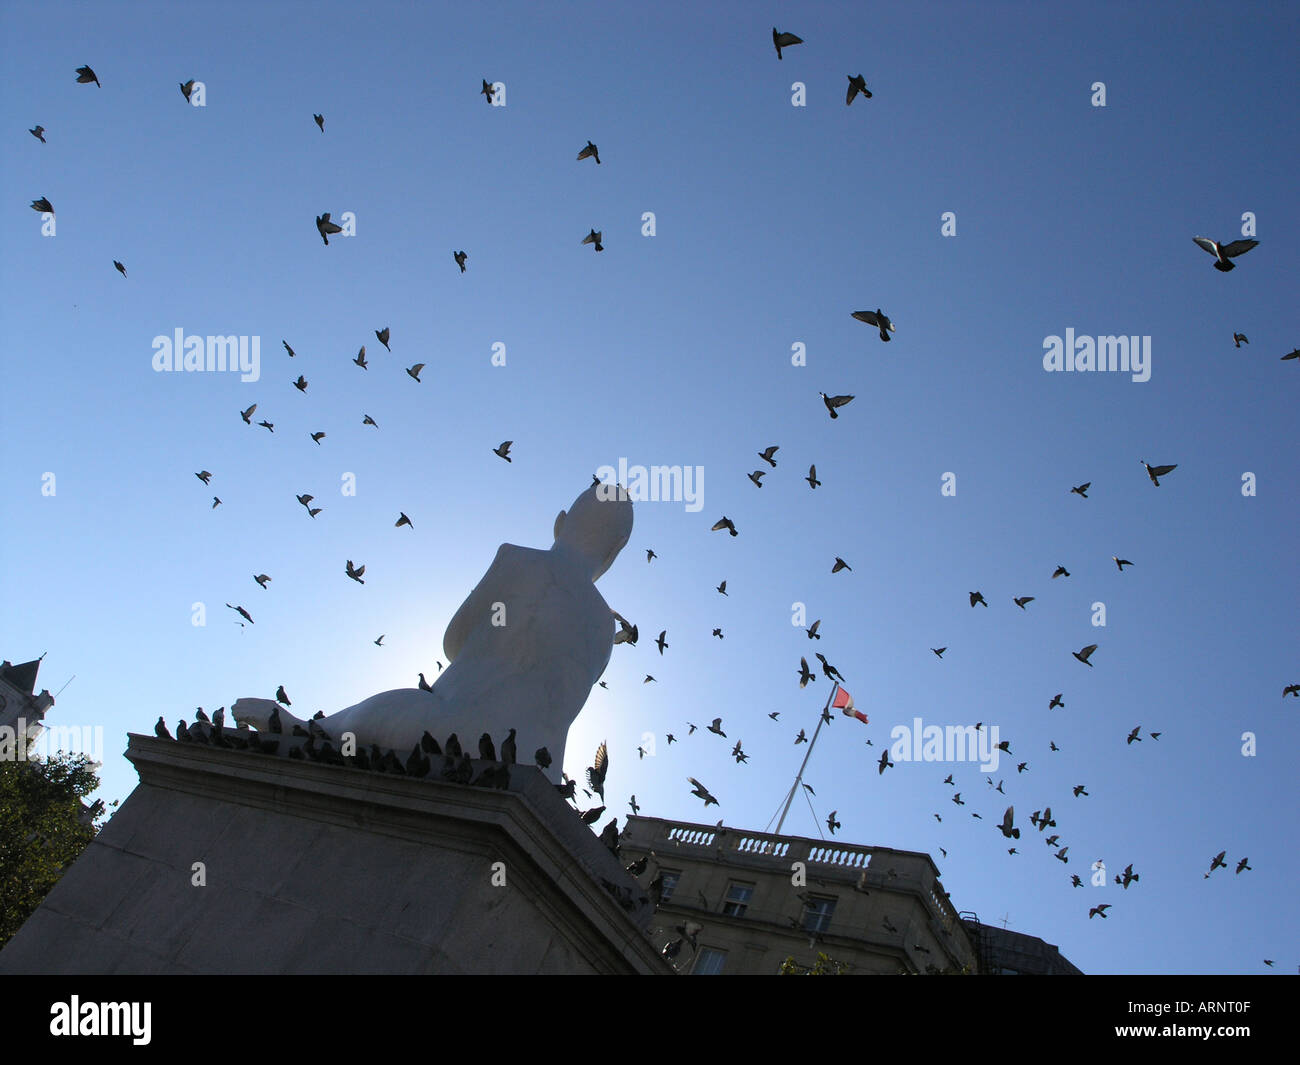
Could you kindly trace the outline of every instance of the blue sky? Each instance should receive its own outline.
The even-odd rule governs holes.
[[[701,467],[704,505],[637,503],[632,541],[597,587],[642,632],[638,647],[620,646],[570,734],[567,769],[576,776],[608,739],[610,812],[635,794],[644,814],[763,829],[779,810],[829,689],[825,678],[799,690],[798,658],[822,650],[871,724],[836,717],[809,763],[817,819],[796,799],[785,832],[816,837],[835,808],[846,841],[931,852],[957,907],[1053,942],[1085,972],[1250,973],[1300,964],[1294,786],[1297,662],[1295,389],[1297,227],[1294,53],[1300,15],[1279,5],[655,5],[654,11],[594,5],[265,4],[5,5],[0,305],[6,350],[0,533],[7,588],[0,654],[16,662],[47,652],[40,684],[62,693],[51,722],[104,727],[106,801],[135,785],[124,734],[285,686],[296,707],[330,712],[435,671],[446,623],[504,542],[549,547],[553,519],[606,463]],[[992,724],[1012,746],[997,796],[976,764],[875,764],[896,723]],[[175,331],[260,337],[261,376],[153,372],[153,338]],[[1151,376],[1044,371],[1044,339],[1066,333],[1150,337]],[[1237,239],[1250,212],[1260,244],[1225,275],[1191,238]],[[1098,858],[1143,877],[1130,890],[1069,887]],[[1027,818],[1051,804],[1070,864],[1056,862]],[[322,244],[313,220],[354,212],[357,233]],[[888,346],[849,312],[881,307],[898,327]],[[994,828],[1008,802],[1025,831],[1014,856]],[[816,643],[790,622],[796,602],[823,623]],[[1201,876],[1220,849],[1253,870]],[[874,95],[845,107],[846,75],[860,72]],[[722,802],[706,816],[685,778],[698,777]],[[54,237],[27,204],[42,196],[56,207]],[[817,392],[856,396],[832,423]],[[238,412],[255,402],[276,431],[243,425]],[[505,107],[478,95],[482,78],[506,84]],[[177,84],[202,80],[206,106],[188,106]],[[771,26],[803,37],[777,61]],[[1179,467],[1154,488],[1138,460]],[[720,714],[729,739],[685,731]],[[367,565],[364,588],[344,577],[344,559]],[[240,629],[225,602],[245,605],[257,624]],[[603,253],[579,244],[591,227],[604,231]],[[312,522],[293,497],[302,492],[324,511]],[[573,158],[591,138],[602,165]],[[726,513],[741,535],[709,532]],[[1091,669],[1070,654],[1096,642]],[[103,87],[75,82],[88,63]],[[969,805],[951,804],[950,771]],[[772,470],[755,453],[780,445]],[[491,451],[513,439],[512,464]]]

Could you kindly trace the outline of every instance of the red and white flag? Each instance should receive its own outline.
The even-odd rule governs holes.
[[[839,708],[845,716],[854,717],[864,723],[869,723],[867,716],[863,713],[856,710],[852,696],[843,687],[838,687],[831,706]]]

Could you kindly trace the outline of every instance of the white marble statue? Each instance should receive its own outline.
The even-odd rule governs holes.
[[[594,586],[629,540],[633,523],[632,502],[616,487],[593,484],[555,519],[553,544],[549,551],[502,544],[488,570],[449,622],[443,645],[449,664],[434,681],[431,693],[413,687],[382,692],[317,722],[338,743],[346,732],[354,733],[358,747],[392,748],[403,760],[427,729],[441,746],[455,732],[464,750],[476,758],[480,734],[488,731],[498,748],[510,729],[515,728],[519,763],[532,764],[535,750],[546,746],[553,760],[547,776],[559,782],[569,728],[610,660],[616,617]],[[275,702],[246,697],[232,704],[235,719],[265,731]],[[307,723],[280,707],[284,732]]]

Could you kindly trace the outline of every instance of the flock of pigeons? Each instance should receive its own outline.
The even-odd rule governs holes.
[[[402,775],[421,777],[434,775],[435,759],[442,759],[436,773],[444,780],[476,786],[506,788],[515,759],[514,730],[502,741],[499,759],[491,737],[484,733],[478,744],[479,766],[453,734],[442,745],[428,733],[404,758],[397,752],[375,748],[342,754],[336,741],[313,720],[306,729],[294,724],[287,743],[274,714],[269,735],[260,734],[241,724],[235,730],[224,729],[224,706],[209,719],[200,707],[195,723],[178,722],[176,737],[180,742],[197,743]],[[610,764],[607,744],[601,743],[592,766],[587,769],[585,794],[601,803],[578,813],[584,824],[593,825],[605,811],[605,784]],[[1194,242],[1215,258],[1214,268],[1225,273],[1235,268],[1235,260],[1257,246],[1258,240],[1244,239],[1223,243],[1197,236]],[[1059,846],[1060,835],[1042,835],[1057,824],[1049,805],[1032,813],[1030,820],[1056,858],[1067,865],[1069,845]],[[881,342],[889,342],[897,329],[891,317],[878,308],[851,312],[854,319],[877,329]],[[701,925],[689,921],[677,930],[680,937],[664,946],[665,956],[676,957],[685,941],[695,947]],[[851,105],[857,97],[873,98],[862,75],[849,74],[845,105]],[[855,396],[819,393],[830,418],[835,420]],[[316,229],[326,247],[330,236],[344,231],[326,211],[315,217]],[[1006,840],[1020,840],[1013,804],[1007,807],[997,828]],[[779,60],[784,49],[804,43],[799,36],[773,28],[772,39]],[[638,627],[615,614],[619,628],[614,642],[637,645]],[[697,778],[688,777],[693,793],[705,806],[720,805],[718,798]],[[1142,462],[1154,487],[1177,468],[1176,464],[1154,465]],[[617,854],[617,816],[601,831],[601,839]],[[843,682],[842,674],[818,651],[822,674],[830,682]],[[598,146],[589,140],[576,156],[578,161],[593,159],[596,165],[601,164]],[[365,566],[346,559],[344,575],[363,585]],[[557,790],[577,807],[575,791],[579,784],[565,775]],[[800,689],[817,679],[805,658],[801,656],[798,676]],[[737,538],[739,532],[733,520],[724,515],[711,528]],[[1125,889],[1140,879],[1131,863],[1114,880]],[[313,520],[323,511],[306,492],[296,498]],[[88,65],[76,69],[78,83],[100,85],[98,77]],[[1074,658],[1090,669],[1097,644],[1072,652]],[[593,228],[580,242],[603,251],[603,233]],[[775,470],[778,445],[768,445],[757,456]],[[251,614],[242,604],[225,604],[240,617],[239,625],[254,624]],[[386,325],[374,331],[375,339],[390,353],[391,329]],[[364,343],[351,361],[362,371],[370,370]],[[404,371],[418,385],[426,364],[418,361]],[[42,196],[30,204],[35,211],[54,214],[54,206]],[[513,442],[505,440],[492,452],[508,463]],[[253,427],[258,402],[238,413],[245,424]],[[465,273],[468,255],[464,250],[454,250],[452,258],[461,273]],[[311,383],[302,372],[290,384],[305,396]],[[768,470],[756,469],[746,476],[760,490]],[[738,765],[749,761],[738,739],[731,752]],[[804,631],[808,639],[821,640],[820,618]],[[970,606],[990,607],[979,590],[969,593]],[[1013,604],[1024,612],[1036,596],[1013,596]],[[813,491],[821,485],[814,463],[805,478]],[[552,762],[545,748],[535,751],[535,762],[544,768]],[[852,566],[836,556],[830,572],[852,572]],[[704,729],[726,739],[720,716]],[[834,809],[825,820],[832,836],[841,826]],[[1205,876],[1226,865],[1224,852],[1217,854]],[[1127,745],[1142,741],[1140,724],[1127,733]],[[886,749],[877,766],[880,775],[893,766]],[[1111,903],[1090,908],[1089,917],[1105,917]],[[182,95],[188,101],[196,83],[192,80],[179,84]],[[628,867],[635,877],[646,872],[646,858]],[[159,737],[172,738],[161,716],[154,730]],[[484,78],[480,92],[492,103],[494,87]],[[44,144],[46,128],[37,124],[28,131]],[[1069,489],[1086,500],[1091,481]],[[414,528],[411,518],[401,512],[394,526]],[[661,657],[668,646],[664,629],[655,642]],[[1048,705],[1050,709],[1064,707],[1063,692],[1057,692]],[[987,778],[988,788],[1004,795],[1003,782]],[[1071,577],[1065,566],[1057,566],[1050,579]],[[272,577],[255,573],[254,581],[265,590]],[[207,486],[214,475],[205,469],[194,474]],[[1300,696],[1300,684],[1286,686],[1282,695]],[[319,447],[327,432],[318,429],[309,435]],[[312,117],[323,136],[325,129],[324,116],[316,113]],[[1133,561],[1111,556],[1120,572]],[[255,424],[274,434],[274,424],[264,418]],[[1084,784],[1073,787],[1075,798],[1089,795]],[[378,423],[364,412],[361,423],[378,429]],[[1251,868],[1243,857],[1236,866],[1237,875]],[[1017,763],[1017,777],[1030,769],[1026,760]],[[288,358],[297,357],[287,339],[282,344]],[[125,264],[113,260],[114,269],[127,278]],[[1283,361],[1300,359],[1300,348],[1282,357]],[[1250,343],[1243,333],[1234,333],[1234,344]],[[802,728],[793,741],[796,746],[808,740]],[[282,686],[277,693],[277,701],[290,706]],[[954,805],[966,805],[959,791],[951,795]],[[948,647],[930,648],[940,660]],[[633,794],[629,803],[634,814],[640,809]],[[727,581],[723,580],[716,590],[725,597]],[[1075,873],[1070,878],[1074,887],[1084,886]],[[213,495],[212,510],[223,504],[221,498]],[[647,549],[647,563],[658,557],[652,549]],[[998,745],[1010,756],[1010,740]],[[697,725],[687,722],[689,736],[697,731]],[[951,773],[942,783],[956,787]],[[678,740],[669,732],[666,740],[670,746]],[[1160,732],[1148,732],[1149,738],[1159,741]],[[722,628],[715,628],[712,634],[722,640]],[[421,672],[420,688],[430,688]],[[780,712],[771,712],[768,718],[777,722]],[[831,715],[824,709],[823,722],[830,723]],[[1010,855],[1019,853],[1014,845],[1007,848]],[[813,788],[805,783],[802,787],[815,796]],[[656,680],[647,672],[644,684]],[[1052,740],[1050,752],[1061,750]],[[373,644],[382,647],[383,634]]]

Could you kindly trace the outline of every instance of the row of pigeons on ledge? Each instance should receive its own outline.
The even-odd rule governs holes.
[[[355,754],[345,755],[336,747],[334,739],[318,723],[324,712],[320,712],[304,726],[293,724],[286,747],[287,758],[416,778],[434,777],[434,758],[443,758],[438,777],[447,782],[506,790],[510,781],[510,767],[516,763],[516,731],[513,727],[501,744],[499,760],[491,735],[485,732],[478,740],[479,761],[490,763],[476,772],[475,760],[464,751],[455,732],[441,745],[427,730],[404,760],[392,749],[385,750],[374,744],[356,749]],[[192,725],[179,720],[174,738],[161,714],[155,725],[155,735],[162,739],[279,756],[284,735],[277,706],[271,716],[267,733],[259,733],[240,723],[234,730],[225,729],[225,708],[219,708],[211,717],[200,707]],[[617,858],[619,852],[617,818],[613,818],[598,836]],[[536,765],[546,770],[553,760],[544,746],[535,752]],[[604,806],[578,814],[584,824],[592,824],[604,810]],[[573,781],[554,786],[565,799],[573,798]],[[628,909],[627,900],[619,898]]]
[[[331,736],[316,722],[324,713],[319,713],[305,727],[294,724],[284,747],[287,758],[417,778],[439,777],[448,782],[503,789],[509,786],[511,765],[515,764],[515,729],[502,742],[500,760],[489,733],[479,739],[479,760],[491,763],[476,772],[475,759],[463,750],[457,736],[453,733],[442,746],[427,730],[404,760],[396,751],[371,744],[368,748],[358,747],[352,755],[343,754]],[[262,734],[241,723],[233,730],[225,728],[225,711],[223,706],[210,717],[200,708],[195,723],[180,721],[174,738],[161,715],[153,730],[158,738],[271,755],[280,755],[285,734],[279,724],[278,710],[273,712],[269,730]],[[549,753],[539,748],[538,763],[544,767],[550,763]],[[435,774],[435,758],[442,758],[441,767]]]

